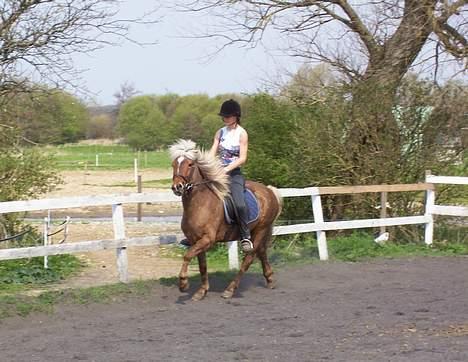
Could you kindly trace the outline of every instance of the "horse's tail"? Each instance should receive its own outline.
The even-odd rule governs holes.
[[[278,218],[281,213],[283,206],[283,199],[280,194],[277,188],[273,186],[269,185],[267,187],[272,191],[276,198],[278,203],[278,211],[273,222]]]

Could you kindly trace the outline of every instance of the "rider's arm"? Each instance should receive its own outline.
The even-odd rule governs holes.
[[[245,130],[241,133],[240,138],[240,149],[239,158],[227,166],[225,167],[225,171],[228,172],[234,169],[243,165],[247,161],[248,145],[248,135],[246,131]]]
[[[222,130],[218,130],[215,135],[214,138],[212,146],[209,152],[212,157],[216,157],[217,152],[218,150],[220,139],[220,131]]]

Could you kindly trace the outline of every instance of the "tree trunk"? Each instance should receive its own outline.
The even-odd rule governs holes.
[[[352,183],[361,184],[393,182],[397,178],[401,146],[399,139],[399,127],[398,122],[393,113],[395,106],[395,96],[400,82],[419,53],[431,33],[430,16],[435,6],[436,0],[406,0],[405,5],[404,16],[397,30],[391,38],[369,55],[369,63],[363,78],[351,88],[352,99],[351,112],[350,116],[352,123],[347,142],[350,160],[354,166],[351,178]]]

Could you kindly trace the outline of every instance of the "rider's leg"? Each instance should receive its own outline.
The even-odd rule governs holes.
[[[231,184],[230,182],[231,195],[237,210],[238,221],[240,234],[241,244],[244,250],[247,251],[251,250],[253,247],[252,243],[250,240],[251,237],[247,222],[248,222],[248,212],[244,197],[245,181],[244,177],[240,174],[231,175]]]

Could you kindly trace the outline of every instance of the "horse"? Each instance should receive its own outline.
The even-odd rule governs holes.
[[[230,224],[225,219],[223,200],[229,195],[229,178],[218,157],[214,157],[208,152],[199,149],[193,141],[180,139],[168,149],[172,160],[173,175],[171,188],[175,195],[182,197],[183,213],[181,228],[190,246],[183,258],[183,262],[179,276],[179,289],[182,293],[189,289],[188,272],[188,266],[193,257],[197,257],[201,279],[201,287],[192,295],[192,300],[202,300],[206,295],[209,289],[206,258],[206,252],[218,242],[233,240],[238,240],[239,234],[238,226]],[[222,298],[231,298],[238,287],[242,276],[257,256],[261,262],[264,277],[268,288],[274,288],[273,273],[267,257],[267,249],[271,243],[274,222],[280,214],[282,207],[282,199],[278,191],[275,187],[248,180],[245,187],[252,191],[256,198],[260,210],[257,219],[249,224],[253,246],[253,251],[244,254],[240,269],[235,277],[229,284],[222,294]]]

